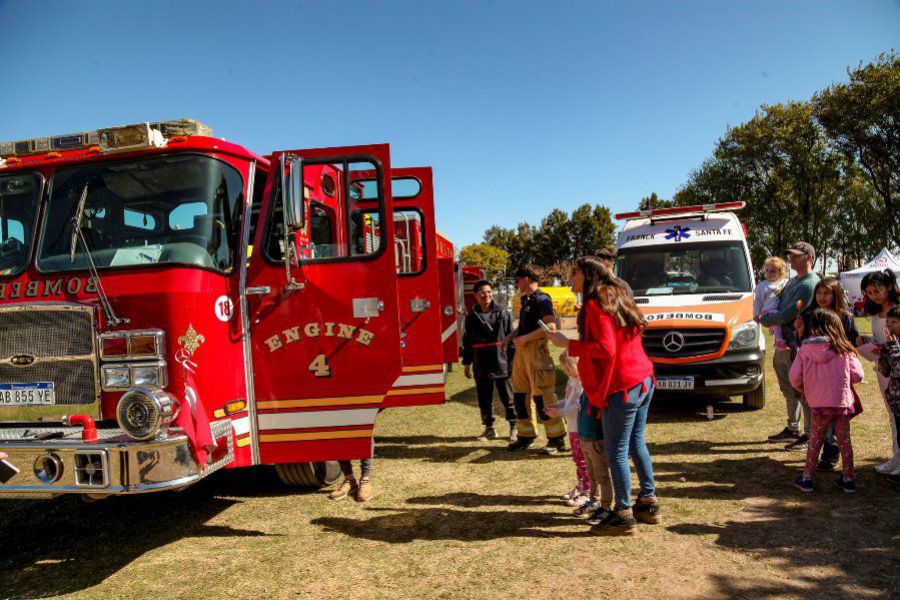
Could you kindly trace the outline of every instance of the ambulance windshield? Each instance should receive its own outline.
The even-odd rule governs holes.
[[[235,169],[216,159],[199,155],[176,155],[127,161],[94,164],[57,171],[51,179],[48,206],[37,266],[41,271],[68,271],[88,268],[88,260],[81,245],[77,246],[74,263],[70,259],[73,216],[82,193],[87,188],[84,214],[80,225],[93,259],[99,269],[164,263],[189,265],[225,271],[232,267],[236,251],[243,192],[242,178]]]
[[[749,292],[752,288],[752,281],[743,245],[740,241],[725,242],[683,243],[626,248],[619,249],[616,267],[617,275],[627,281],[637,296],[672,295],[723,292]]]
[[[30,246],[33,237],[39,196],[41,189],[41,179],[36,173],[0,176],[0,276],[12,276],[21,273],[27,264]]]

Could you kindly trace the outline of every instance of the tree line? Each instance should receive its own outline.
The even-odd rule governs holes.
[[[661,199],[654,193],[639,202],[641,209],[743,200],[748,204],[739,216],[746,226],[754,264],[759,265],[768,255],[783,255],[786,247],[798,239],[813,243],[823,260],[835,259],[840,269],[852,268],[872,257],[881,247],[900,248],[900,67],[900,56],[893,50],[868,63],[848,69],[849,81],[833,84],[804,101],[762,105],[751,120],[729,128],[717,142],[712,155],[691,171],[685,184],[669,199]],[[467,247],[468,261],[490,260],[492,274],[510,273],[518,264],[531,263],[544,268],[548,274],[564,273],[572,259],[614,243],[615,226],[607,206],[584,204],[570,214],[555,208],[537,226],[524,222],[511,229],[494,226],[484,232],[484,244]]]

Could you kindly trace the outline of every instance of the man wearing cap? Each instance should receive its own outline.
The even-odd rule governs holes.
[[[617,251],[615,247],[609,246],[595,251],[595,256],[599,258],[610,271],[611,273],[615,275],[615,264],[617,256]],[[616,276],[619,281],[625,289],[629,296],[629,297],[634,298],[634,293],[629,283],[623,279]]]
[[[555,386],[556,382],[556,370],[548,349],[547,337],[538,322],[543,322],[552,330],[556,330],[555,317],[551,297],[537,288],[539,277],[534,267],[526,265],[518,269],[515,274],[518,289],[522,293],[518,327],[513,338],[516,349],[512,371],[512,384],[517,420],[518,439],[507,447],[509,451],[518,451],[529,447],[536,437],[536,414],[543,424],[548,438],[547,446],[542,450],[548,455],[565,449],[566,427],[561,417],[549,417],[544,410],[544,405],[556,402]]]
[[[509,380],[509,360],[514,355],[509,339],[512,332],[512,315],[508,309],[494,301],[491,284],[484,279],[474,283],[473,290],[477,302],[465,319],[462,360],[467,378],[471,378],[473,365],[478,402],[484,430],[477,440],[486,441],[499,437],[494,427],[493,392],[496,388],[510,426],[509,441],[514,443],[517,439],[516,424],[516,414],[513,404]]]
[[[769,437],[769,442],[788,442],[784,449],[795,451],[806,451],[810,427],[810,411],[799,392],[792,387],[789,377],[790,368],[799,346],[799,342],[794,324],[797,315],[813,301],[815,287],[821,277],[812,271],[815,258],[815,249],[810,243],[800,241],[787,250],[790,266],[797,274],[784,287],[780,293],[778,311],[756,317],[763,326],[781,325],[785,340],[790,348],[784,349],[775,349],[773,357],[773,366],[782,392],[785,397],[787,406],[787,426],[780,432]],[[803,418],[803,431],[799,430],[801,414]]]

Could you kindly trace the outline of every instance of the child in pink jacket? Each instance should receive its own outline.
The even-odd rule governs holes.
[[[853,454],[850,436],[850,419],[854,413],[854,394],[853,385],[863,380],[863,370],[855,349],[844,333],[840,318],[830,310],[818,308],[814,310],[810,318],[810,337],[803,342],[790,370],[790,379],[792,386],[802,393],[811,409],[812,422],[804,473],[795,479],[794,485],[803,492],[815,491],[811,478],[828,426],[833,423],[842,460],[842,475],[836,480],[836,486],[848,493],[853,493],[856,489],[853,470]]]

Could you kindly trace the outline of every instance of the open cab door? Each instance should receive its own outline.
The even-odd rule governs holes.
[[[388,394],[385,405],[391,407],[436,404],[445,402],[444,358],[443,354],[440,287],[434,208],[432,169],[427,167],[392,169],[392,188],[394,196],[394,239],[398,278],[401,339],[402,373]]]
[[[362,146],[282,151],[273,154],[271,174],[267,181],[246,282],[253,369],[251,417],[259,463],[295,463],[370,457],[375,418],[401,372],[400,341],[393,223],[389,147],[385,145]]]

